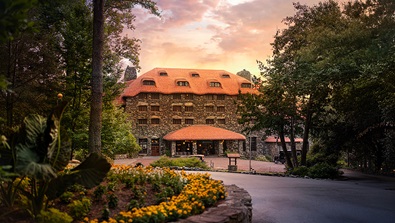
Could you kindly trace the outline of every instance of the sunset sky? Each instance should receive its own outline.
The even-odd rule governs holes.
[[[285,28],[281,19],[296,14],[292,3],[297,1],[310,6],[316,5],[321,0],[188,0],[157,0],[157,4],[161,12],[162,17],[160,18],[149,15],[147,11],[138,8],[134,9],[136,30],[127,34],[130,37],[135,37],[141,39],[140,63],[141,69],[140,74],[157,67],[208,69],[215,69],[226,70],[234,74],[245,69],[256,75],[260,73],[255,60],[265,61],[271,54],[271,46],[276,30]]]

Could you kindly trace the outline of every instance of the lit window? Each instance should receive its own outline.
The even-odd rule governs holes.
[[[151,99],[160,99],[160,94],[158,93],[151,93]]]
[[[214,119],[206,119],[206,124],[214,124]]]
[[[189,82],[187,81],[178,81],[177,84],[177,86],[189,86]]]
[[[143,80],[143,85],[146,85],[155,86],[155,81],[151,80]]]
[[[214,106],[210,106],[212,105],[204,107],[206,108],[206,112],[214,112]]]
[[[185,124],[194,124],[194,119],[185,119]]]
[[[145,105],[141,105],[143,106],[138,106],[138,111],[147,111],[147,106]]]
[[[206,100],[214,100],[215,98],[215,96],[210,94],[206,95],[205,94]]]
[[[217,106],[217,112],[225,112],[225,106]]]
[[[138,98],[141,99],[147,99],[147,94],[145,93],[140,93],[139,95],[138,93]]]
[[[242,83],[241,86],[241,88],[251,88],[251,83]]]
[[[221,87],[221,83],[219,82],[210,82],[210,87]]]
[[[185,94],[185,99],[189,100],[193,100],[194,96],[193,98],[193,94]]]
[[[138,123],[139,125],[143,125],[147,124],[147,119],[138,119]]]
[[[173,119],[173,124],[181,124],[181,119]]]
[[[156,105],[152,105],[151,107],[151,111],[160,111],[160,106]]]
[[[181,99],[181,94],[173,94],[173,99]]]
[[[225,95],[217,95],[217,100],[225,100]]]
[[[152,118],[151,120],[151,124],[160,124],[160,119],[158,118]]]
[[[182,110],[182,106],[176,105],[173,106],[173,111],[176,111],[181,112]]]

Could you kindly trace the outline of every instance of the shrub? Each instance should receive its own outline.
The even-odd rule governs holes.
[[[254,160],[267,162],[271,162],[270,161],[266,156],[262,155],[259,155],[255,157]]]
[[[49,223],[47,222],[54,223],[71,223],[73,220],[73,218],[66,213],[62,212],[57,209],[53,208],[50,208],[46,211],[42,210],[40,213],[40,214],[37,219],[38,222],[41,223]]]
[[[309,168],[308,176],[314,178],[326,178],[333,179],[339,176],[340,173],[339,172],[337,168],[329,165],[330,164],[324,163],[319,163]]]
[[[87,215],[88,215],[89,211],[90,211],[91,203],[89,199],[85,197],[86,198],[82,198],[82,200],[77,200],[67,206],[69,209],[70,207],[70,213],[73,218],[77,219],[81,219]]]
[[[290,174],[298,176],[302,176],[302,177],[310,175],[308,174],[309,172],[309,168],[305,166],[300,166],[298,167],[297,167],[289,171],[289,175]]]
[[[208,168],[207,164],[203,162],[199,159],[195,157],[183,158],[171,158],[164,156],[161,157],[161,158],[151,163],[151,166],[156,167],[175,167],[173,166],[180,167],[193,167],[197,168],[208,169]]]
[[[67,191],[63,193],[60,197],[61,202],[67,204],[69,204],[72,200],[74,196],[74,193],[70,192],[71,191]]]

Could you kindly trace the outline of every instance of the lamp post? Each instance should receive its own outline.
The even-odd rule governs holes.
[[[249,138],[249,172],[251,173],[252,172],[251,161],[252,157],[251,150],[251,136],[247,137]]]

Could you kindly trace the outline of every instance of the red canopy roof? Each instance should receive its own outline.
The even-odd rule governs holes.
[[[194,126],[185,127],[175,131],[169,133],[163,137],[164,139],[169,141],[184,140],[245,140],[246,138],[244,135],[224,129],[205,125],[192,125]]]

